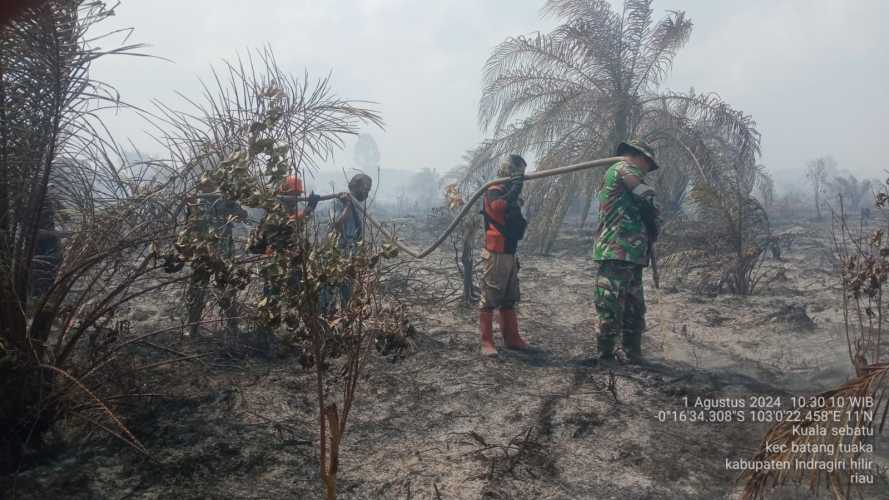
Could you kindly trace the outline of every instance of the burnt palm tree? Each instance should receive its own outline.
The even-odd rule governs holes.
[[[661,92],[661,84],[671,68],[675,55],[689,40],[693,24],[682,11],[669,11],[662,20],[654,22],[650,0],[627,0],[618,12],[605,0],[548,0],[543,9],[544,14],[558,17],[564,21],[550,33],[515,36],[497,46],[484,67],[484,87],[479,109],[480,125],[494,137],[484,144],[491,155],[517,151],[536,155],[539,170],[610,154],[618,142],[635,135],[656,142],[659,150],[670,147],[687,157],[695,153],[694,124],[700,120],[723,128],[727,136],[749,156],[758,154],[759,138],[749,117],[731,108],[715,94]],[[548,252],[569,207],[581,196],[588,214],[600,173],[586,171],[533,185],[528,193],[529,207],[537,209],[538,216],[531,220],[530,246],[533,251]],[[662,166],[664,171],[682,167],[668,163]]]
[[[830,176],[835,172],[837,164],[835,160],[829,156],[823,156],[807,162],[805,174],[807,179],[812,186],[817,220],[822,220],[821,206],[822,202],[821,197],[829,183]]]
[[[871,181],[864,179],[858,180],[853,174],[849,174],[845,177],[836,175],[830,184],[835,195],[841,201],[851,210],[859,210],[863,207],[871,205],[867,200],[867,196],[873,189]]]

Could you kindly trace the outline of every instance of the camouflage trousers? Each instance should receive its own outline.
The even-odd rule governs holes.
[[[617,338],[621,337],[624,351],[631,356],[639,356],[641,352],[641,335],[645,328],[645,305],[642,281],[643,266],[623,261],[607,260],[600,262],[595,291],[595,305],[599,322],[599,342],[600,354],[612,355]]]
[[[209,282],[193,274],[186,291],[184,299],[187,307],[188,327],[189,334],[195,337],[198,333],[209,297]],[[224,320],[224,330],[226,334],[234,335],[238,333],[238,322],[239,312],[236,298],[237,291],[228,285],[218,298],[218,304]]]

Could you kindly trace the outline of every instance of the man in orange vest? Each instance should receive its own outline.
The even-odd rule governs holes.
[[[287,224],[271,223],[267,220],[268,214],[261,222],[252,236],[249,249],[252,253],[272,256],[275,251],[284,250],[291,246],[294,228]],[[303,183],[298,176],[292,175],[286,177],[275,193],[287,212],[289,221],[302,220],[311,217],[321,197],[313,193],[309,197],[305,209],[298,209],[296,198],[304,193]],[[297,270],[292,270],[288,280],[288,287],[299,288],[300,276]],[[270,286],[267,282],[263,287],[263,296],[271,296],[278,295],[282,291]]]
[[[302,181],[298,176],[291,175],[286,177],[282,184],[277,191],[276,194],[284,196],[293,197],[295,200],[288,200],[284,201],[284,205],[288,212],[288,220],[301,220],[311,216],[315,209],[320,199],[319,195],[312,193],[308,198],[307,204],[305,210],[299,210],[296,205],[295,197],[305,193]]]
[[[524,171],[528,165],[520,155],[512,154],[501,162],[498,177],[511,177],[510,181],[490,187],[485,193],[483,200],[483,211],[485,226],[485,246],[482,252],[484,274],[482,280],[482,290],[480,308],[481,353],[489,357],[497,353],[493,340],[492,325],[495,308],[499,311],[499,321],[506,348],[523,349],[529,345],[519,336],[517,316],[514,308],[520,297],[518,275],[519,265],[516,253],[518,242],[523,238],[527,223],[521,213],[520,197],[524,180]]]
[[[264,216],[253,236],[249,247],[252,253],[264,253],[268,256],[272,255],[274,251],[286,247],[292,234],[293,228],[286,225],[276,224],[270,224]],[[316,207],[321,197],[313,193],[309,197],[306,208],[301,210],[297,207],[296,197],[304,193],[303,183],[298,176],[292,175],[286,177],[276,192],[288,214],[288,221],[300,220],[310,217]]]

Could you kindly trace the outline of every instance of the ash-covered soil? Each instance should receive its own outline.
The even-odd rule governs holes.
[[[526,352],[502,351],[494,360],[478,355],[477,310],[453,304],[427,303],[411,308],[416,334],[408,357],[396,361],[371,354],[343,445],[338,480],[340,499],[738,499],[737,471],[726,470],[725,459],[751,458],[767,426],[759,423],[660,422],[660,411],[682,410],[683,398],[746,398],[752,395],[786,396],[819,392],[851,377],[835,275],[830,264],[829,227],[807,226],[781,260],[767,260],[760,290],[750,298],[693,294],[676,277],[664,276],[659,292],[647,281],[648,327],[644,342],[648,365],[603,367],[587,362],[595,353],[595,315],[592,306],[594,264],[587,256],[587,240],[569,232],[551,257],[522,257],[520,327],[533,348]],[[150,452],[149,459],[98,432],[92,439],[77,439],[77,446],[43,457],[38,465],[0,481],[0,496],[7,498],[323,498],[319,480],[313,376],[288,355],[228,357],[221,354],[215,338],[174,338],[177,351],[211,353],[188,365],[161,366],[145,373],[145,386],[165,387],[158,396],[127,409],[128,424]],[[133,321],[147,329],[176,314],[174,299],[136,308]],[[816,498],[806,490],[786,486],[769,497],[780,499]],[[889,483],[883,482],[863,492],[863,499],[888,498]],[[878,464],[889,465],[882,437]]]

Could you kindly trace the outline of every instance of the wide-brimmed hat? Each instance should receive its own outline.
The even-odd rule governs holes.
[[[629,151],[635,152],[643,155],[651,161],[652,165],[651,172],[659,168],[659,166],[656,162],[653,149],[649,145],[642,141],[637,139],[630,139],[619,144],[616,149],[615,156],[623,156]]]

